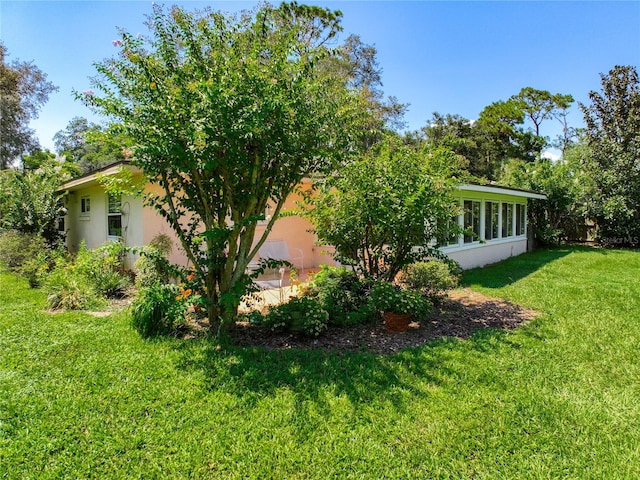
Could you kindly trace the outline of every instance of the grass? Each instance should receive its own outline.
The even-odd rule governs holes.
[[[490,296],[506,298],[542,312],[542,316],[513,332],[485,330],[465,341],[447,339],[385,358],[371,354],[292,350],[271,352],[256,349],[218,348],[210,340],[142,340],[131,327],[126,313],[99,319],[82,313],[46,314],[44,296],[13,275],[0,274],[0,478],[499,478],[637,478],[640,474],[640,298],[640,252],[571,248],[536,251],[465,275],[465,284]]]

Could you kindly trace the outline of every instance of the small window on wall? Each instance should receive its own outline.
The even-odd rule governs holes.
[[[513,204],[507,203],[502,203],[502,237],[509,237],[514,235],[513,226]]]
[[[521,204],[516,204],[516,235],[525,235],[526,215],[526,206]]]
[[[499,203],[493,202],[485,202],[485,239],[488,240],[499,238],[500,234],[499,213]]]
[[[108,230],[108,237],[122,237],[122,223],[121,204],[121,200],[120,196],[110,195],[109,193],[108,198],[107,224]]]
[[[57,218],[57,231],[60,233],[64,234],[65,232],[65,217],[63,216],[61,216]]]
[[[80,215],[85,217],[90,216],[90,197],[86,196],[85,197],[81,197],[80,202]]]
[[[471,243],[480,239],[480,202],[478,201],[464,200],[464,228],[466,231],[464,235],[464,243]]]

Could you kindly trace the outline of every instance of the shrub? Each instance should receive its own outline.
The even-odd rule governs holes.
[[[109,242],[94,250],[89,250],[83,242],[80,247],[75,259],[75,267],[80,274],[84,276],[93,287],[97,293],[108,298],[115,298],[124,296],[130,284],[129,276],[124,273],[124,260],[126,251],[126,247],[120,242]]]
[[[130,280],[124,271],[124,260],[125,248],[120,242],[112,242],[94,250],[88,250],[83,241],[76,256],[71,260],[60,254],[53,262],[54,267],[43,282],[45,288],[49,296],[49,307],[55,309],[87,309],[101,304],[100,297],[114,298],[124,296],[130,284]]]
[[[458,285],[459,279],[448,264],[443,261],[437,260],[412,263],[403,269],[401,280],[404,283],[410,288],[433,300],[441,300],[447,290],[454,288]]]
[[[34,234],[21,233],[13,230],[9,230],[0,234],[0,261],[5,267],[14,272],[19,273],[21,269],[26,262],[35,258],[42,252],[48,251],[49,247],[44,239]]]
[[[150,243],[139,250],[140,256],[136,261],[134,265],[134,269],[136,274],[136,285],[140,288],[147,288],[156,283],[166,284],[170,281],[172,269],[167,257],[172,252],[172,240],[166,235],[159,233]]]
[[[24,262],[18,272],[27,279],[30,287],[35,288],[40,287],[47,275],[50,265],[50,252],[42,251],[35,256]]]
[[[373,286],[370,293],[370,305],[376,310],[380,312],[388,311],[396,313],[403,313],[410,314],[419,319],[427,317],[431,310],[431,304],[429,300],[421,295],[418,291],[407,289],[403,289],[398,286],[386,281],[378,281]]]
[[[64,259],[59,258],[55,267],[47,276],[43,285],[48,294],[48,307],[55,310],[60,309],[80,310],[93,308],[97,306],[101,303],[93,286],[86,281],[85,277],[80,274],[74,269],[73,264],[69,264]]]
[[[274,331],[289,331],[295,333],[301,333],[307,336],[316,337],[326,330],[328,326],[329,315],[317,299],[307,296],[301,297],[294,297],[287,303],[271,307],[268,313],[264,316],[263,324]]]
[[[310,288],[306,291],[307,295],[316,297],[324,310],[328,312],[330,325],[344,326],[364,323],[372,319],[371,310],[366,308],[368,300],[368,292],[370,288],[370,283],[362,279],[353,271],[343,267],[334,267],[322,266],[320,271],[316,274]]]
[[[134,328],[144,337],[173,334],[184,321],[187,307],[185,302],[176,298],[179,296],[179,287],[171,284],[163,284],[157,283],[148,288],[141,290],[138,296],[133,303],[132,308],[132,320]]]

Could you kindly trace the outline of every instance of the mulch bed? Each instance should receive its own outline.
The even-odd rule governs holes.
[[[431,341],[445,337],[468,338],[478,329],[487,328],[513,329],[538,315],[535,311],[529,310],[504,300],[489,298],[469,289],[459,289],[449,293],[448,298],[433,310],[431,317],[426,321],[410,324],[409,331],[393,334],[387,333],[382,320],[378,324],[344,328],[331,328],[316,339],[285,333],[274,333],[262,327],[243,322],[236,324],[229,333],[235,345],[247,347],[262,347],[273,350],[294,348],[303,349],[321,349],[339,351],[367,351],[379,354],[392,354],[406,347],[417,347]]]

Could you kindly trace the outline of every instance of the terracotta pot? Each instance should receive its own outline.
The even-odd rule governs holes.
[[[403,332],[407,330],[411,319],[411,314],[400,314],[389,311],[383,312],[383,316],[385,323],[386,328],[388,333],[396,333]]]

